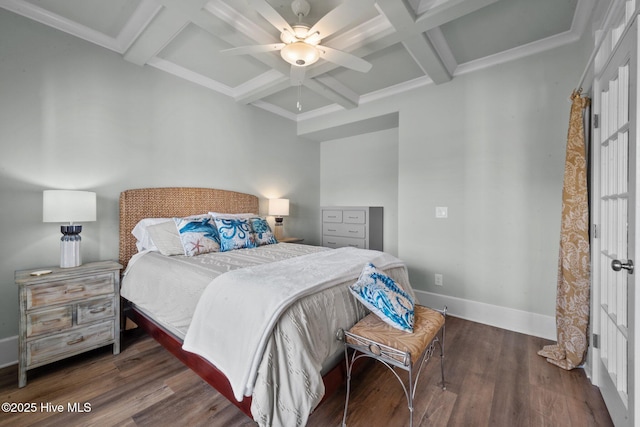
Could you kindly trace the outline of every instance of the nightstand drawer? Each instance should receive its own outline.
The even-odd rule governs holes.
[[[89,323],[100,319],[113,317],[115,314],[115,310],[113,298],[105,298],[84,302],[77,304],[77,324],[79,325]]]
[[[72,325],[72,306],[67,306],[50,310],[27,313],[26,320],[26,335],[29,337],[48,332],[64,330],[70,328]]]
[[[27,309],[34,308],[73,301],[79,299],[106,294],[114,293],[114,287],[113,274],[103,274],[92,277],[87,277],[50,282],[45,284],[29,286],[26,290],[27,292]]]
[[[45,363],[51,360],[57,360],[62,356],[66,357],[75,354],[113,342],[115,337],[114,325],[114,321],[107,322],[78,329],[64,333],[55,335],[45,338],[34,340],[27,343],[27,351],[26,360],[27,366],[31,366]]]

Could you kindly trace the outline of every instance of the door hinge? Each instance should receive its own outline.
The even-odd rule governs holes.
[[[597,334],[592,334],[592,347],[596,349],[598,349],[600,348],[599,341],[599,335]]]
[[[593,117],[593,126],[596,130],[599,126],[599,116],[598,114],[594,114]]]
[[[593,238],[596,239],[600,237],[599,234],[598,226],[597,224],[593,224]]]

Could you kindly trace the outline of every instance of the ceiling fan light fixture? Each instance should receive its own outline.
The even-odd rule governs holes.
[[[303,40],[308,36],[309,26],[302,24],[298,24],[296,25],[292,25],[292,27],[294,31],[295,37],[300,40]]]
[[[287,45],[280,50],[281,55],[284,60],[293,65],[300,66],[307,66],[316,62],[319,58],[319,51],[313,46],[303,42],[296,42]]]
[[[314,46],[319,44],[321,40],[320,34],[317,32],[312,33],[314,34],[310,34],[305,37],[304,42],[308,44],[314,45]]]

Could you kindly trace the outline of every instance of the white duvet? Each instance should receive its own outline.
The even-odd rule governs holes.
[[[241,401],[244,395],[251,396],[256,373],[267,341],[275,324],[285,309],[298,299],[350,280],[355,281],[366,264],[370,261],[382,269],[403,266],[401,262],[392,256],[381,252],[344,247],[339,249],[311,254],[281,261],[232,271],[217,277],[208,285],[199,301],[182,349],[196,353],[208,360],[224,373],[229,380],[237,400]],[[259,304],[246,304],[249,296]]]
[[[323,369],[331,359],[341,355],[342,345],[334,336],[338,328],[349,328],[366,314],[362,306],[351,297],[348,287],[358,275],[365,262],[371,261],[383,268],[403,287],[411,293],[405,266],[394,257],[374,251],[348,250],[333,250],[303,245],[280,244],[248,250],[241,250],[209,257],[172,257],[168,270],[166,257],[156,254],[146,255],[129,270],[123,280],[122,295],[150,314],[161,317],[160,323],[171,330],[166,321],[172,318],[181,324],[173,327],[179,337],[185,338],[185,349],[197,351],[210,360],[229,378],[238,399],[245,395],[252,395],[252,416],[262,426],[305,425],[309,415],[324,395]],[[264,279],[258,289],[250,290],[235,279],[252,282],[268,270],[276,275]],[[194,326],[210,316],[206,312],[215,313],[217,319],[205,326]],[[260,329],[249,327],[251,334],[235,329],[238,325],[259,325]],[[311,284],[299,288],[299,279],[303,276],[311,277]],[[335,254],[357,253],[348,267],[346,258]],[[148,276],[142,269],[152,274],[152,280],[145,285],[139,286]],[[317,265],[302,262],[306,258],[316,258]],[[179,273],[186,265],[190,267],[186,277]],[[263,310],[268,306],[276,307],[276,314]],[[190,278],[185,283],[175,277]],[[225,303],[218,305],[222,298],[228,298]],[[282,258],[292,260],[276,262]]]

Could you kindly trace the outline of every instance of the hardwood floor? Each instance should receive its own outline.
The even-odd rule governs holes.
[[[99,426],[253,426],[257,425],[145,334],[129,331],[125,337],[121,354],[113,357],[110,347],[30,371],[26,388],[17,389],[17,366],[0,369],[0,402],[36,404],[36,412],[19,414],[0,412],[0,426],[94,425]],[[612,426],[611,422],[598,389],[590,384],[582,370],[567,371],[554,367],[535,353],[549,341],[455,318],[447,319],[446,352],[446,391],[439,387],[440,376],[437,358],[430,361],[419,382],[415,403],[414,426]],[[377,362],[353,378],[348,426],[408,426],[408,411],[404,394],[393,374]],[[314,427],[340,426],[344,402],[344,388],[326,400],[311,416],[308,425]],[[68,406],[76,404],[86,412],[70,412]],[[52,412],[56,405],[63,405],[63,412]]]

